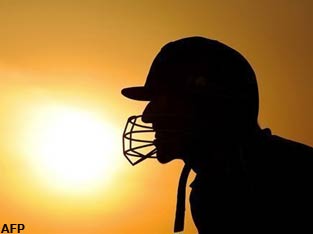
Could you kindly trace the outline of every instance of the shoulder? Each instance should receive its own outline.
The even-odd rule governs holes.
[[[279,151],[286,151],[286,153],[291,154],[305,155],[312,156],[313,158],[313,148],[309,146],[302,143],[298,142],[275,135],[270,135],[266,140],[270,147]]]
[[[277,174],[283,173],[284,175],[288,174],[295,177],[310,176],[312,179],[313,173],[313,148],[309,146],[302,143],[269,133],[262,136],[262,137],[259,141],[258,147],[255,150],[259,151],[259,155],[264,161],[266,165],[269,169],[273,169]]]
[[[313,148],[309,146],[299,142],[282,137],[277,135],[273,135],[270,129],[267,128],[260,131],[256,138],[253,138],[251,148],[257,151],[261,154],[266,154],[270,156],[277,155],[275,156],[285,157],[283,156],[290,157],[294,156],[297,157],[313,157]]]
[[[299,161],[304,160],[312,161],[313,164],[313,148],[309,146],[302,143],[298,142],[275,135],[270,135],[265,138],[265,142],[267,150],[271,151],[281,158],[282,158]]]

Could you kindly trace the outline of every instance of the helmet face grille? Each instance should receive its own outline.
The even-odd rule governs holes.
[[[150,124],[143,123],[141,119],[142,115],[133,116],[129,117],[126,123],[123,134],[123,141],[122,139],[123,147],[123,154],[129,162],[133,165],[137,164],[148,158],[156,158],[156,148],[153,142],[155,132]]]

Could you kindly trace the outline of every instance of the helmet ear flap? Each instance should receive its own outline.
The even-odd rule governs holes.
[[[211,96],[207,94],[199,93],[194,93],[190,99],[190,103],[191,111],[190,115],[192,127],[194,130],[202,132],[209,131],[213,133],[219,134],[227,130],[234,132],[241,138],[246,137],[252,133],[257,125],[257,108],[255,105],[255,100],[248,98],[249,94],[245,93],[233,97],[220,95],[221,96]]]
[[[244,97],[242,97],[241,101],[239,101],[237,106],[238,110],[237,112],[236,110],[236,117],[238,124],[238,135],[239,133],[241,139],[247,138],[248,137],[254,135],[255,132],[258,125],[257,121],[258,113],[258,102],[254,101],[259,98],[258,97],[257,93],[250,93],[246,93]],[[247,91],[251,92],[251,90]],[[252,97],[255,96],[257,97]]]

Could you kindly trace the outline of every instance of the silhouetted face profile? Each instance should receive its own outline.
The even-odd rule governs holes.
[[[255,75],[250,65],[243,56],[231,48],[217,41],[199,37],[190,37],[171,42],[164,46],[154,60],[150,69],[145,85],[141,87],[126,88],[122,90],[124,96],[137,100],[149,101],[142,115],[142,122],[151,124],[155,134],[154,144],[157,150],[157,158],[159,162],[166,163],[176,158],[187,160],[198,157],[189,153],[195,149],[202,149],[224,145],[235,140],[244,138],[253,132],[257,125],[258,105],[258,93]]]
[[[235,104],[230,97],[212,96],[212,103],[207,102],[206,105],[199,103],[195,103],[192,97],[186,96],[176,96],[172,94],[163,94],[153,97],[145,109],[142,116],[142,122],[151,123],[155,132],[155,138],[154,143],[157,150],[157,159],[162,163],[166,163],[176,158],[185,159],[186,155],[194,147],[213,147],[213,145],[219,145],[224,144],[228,141],[233,140],[237,133],[238,129],[238,121],[236,115]]]
[[[188,129],[188,125],[189,121],[188,118],[190,109],[186,101],[178,97],[168,94],[161,94],[163,95],[158,95],[152,98],[150,102],[145,109],[143,113],[142,120],[147,123],[152,123],[152,126],[155,132],[155,138],[154,143],[156,147],[157,151],[157,157],[158,161],[162,163],[166,163],[170,161],[175,158],[182,158],[184,154],[184,142],[186,142],[190,129]]]

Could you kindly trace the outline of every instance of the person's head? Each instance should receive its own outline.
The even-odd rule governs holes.
[[[157,149],[157,157],[160,162],[165,163],[175,158],[184,158],[187,151],[192,147],[208,146],[212,144],[226,144],[231,141],[244,140],[256,131],[257,127],[258,105],[258,89],[255,74],[249,63],[240,53],[220,42],[201,37],[190,37],[181,39],[167,44],[163,47],[154,60],[150,69],[145,85],[141,87],[124,88],[121,93],[130,99],[150,101],[143,113],[142,122],[151,123],[156,133],[154,143]]]

